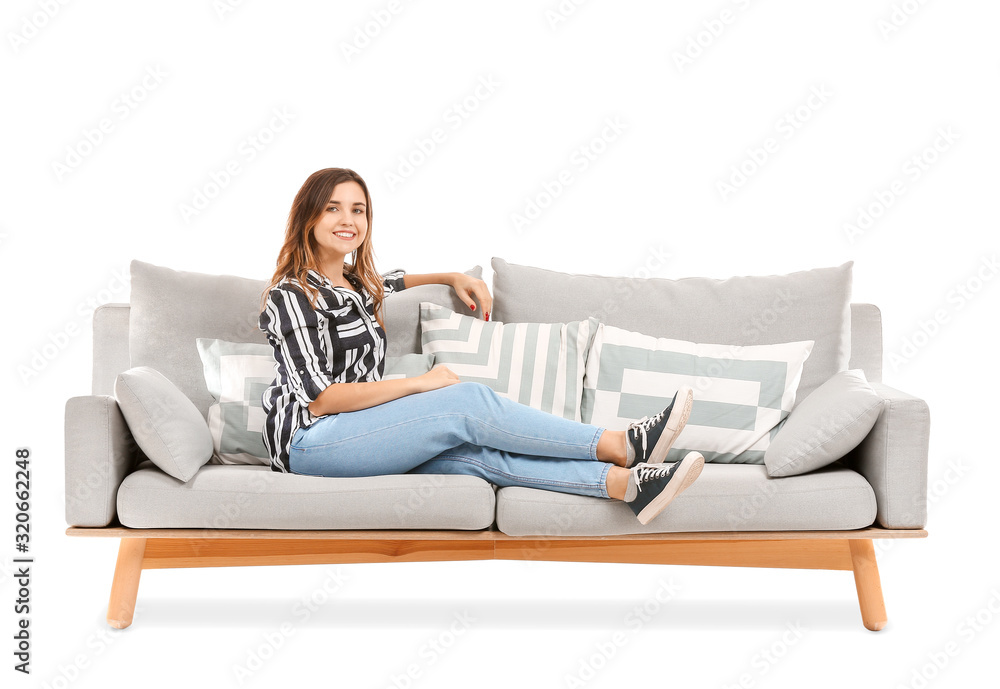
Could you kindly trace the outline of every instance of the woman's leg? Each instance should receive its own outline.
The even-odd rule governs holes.
[[[524,457],[512,460],[501,455],[486,453],[481,456],[497,462],[497,472],[516,473],[503,469],[523,466],[524,460],[551,458],[582,460],[590,469],[576,467],[566,479],[566,484],[586,484],[589,494],[604,493],[603,483],[610,467],[596,461],[598,444],[605,432],[603,428],[571,421],[503,398],[486,386],[478,383],[463,382],[428,392],[411,395],[366,409],[324,417],[296,433],[291,446],[290,467],[294,473],[329,476],[366,476],[404,473],[450,450],[464,446],[461,458],[473,459],[467,446],[485,447]],[[547,477],[558,483],[559,475]]]
[[[500,487],[513,486],[522,486],[590,496],[623,499],[626,484],[622,480],[620,488],[609,481],[615,471],[628,475],[628,470],[607,463],[567,458],[548,458],[507,452],[503,450],[466,443],[443,453],[413,468],[408,473],[439,474],[461,474],[478,476]]]

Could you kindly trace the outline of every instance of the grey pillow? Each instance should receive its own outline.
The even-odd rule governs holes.
[[[190,400],[205,419],[214,400],[206,384],[202,363],[196,344],[196,338],[218,339],[232,342],[252,342],[267,345],[267,338],[257,327],[261,297],[266,281],[225,275],[214,275],[176,270],[134,260],[130,264],[131,280],[129,342],[131,366],[148,366],[162,373]]]
[[[207,386],[196,342],[198,338],[267,344],[266,335],[258,329],[261,297],[267,281],[232,276],[180,271],[134,260],[130,264],[131,280],[129,342],[131,365],[152,367],[174,382],[179,390],[191,400],[204,418],[215,401]],[[388,357],[420,352],[419,331],[419,301],[431,301],[452,308],[461,313],[471,313],[448,285],[422,285],[388,295],[384,303]],[[465,273],[480,278],[483,268],[476,266]]]
[[[115,384],[115,397],[139,448],[154,464],[170,476],[185,482],[191,479],[201,466],[208,462],[213,453],[213,442],[207,423],[193,403],[169,380],[159,372],[149,367],[134,367],[118,375]]]
[[[860,368],[837,373],[818,388],[790,413],[784,425],[765,451],[764,461],[769,476],[776,477],[799,475],[830,464],[844,456],[864,439],[874,426],[883,408],[884,400],[868,383]]]
[[[736,345],[758,345],[810,340],[816,341],[805,367],[796,394],[796,406],[833,374],[848,368],[851,351],[851,318],[850,303],[853,262],[783,275],[737,276],[722,280],[700,277],[678,279],[613,277],[584,274],[572,274],[511,264],[497,257],[492,258],[494,303],[492,318],[502,322],[566,322],[594,317],[608,325],[657,337],[704,343]]]

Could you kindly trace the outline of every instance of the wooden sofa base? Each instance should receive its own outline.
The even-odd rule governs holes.
[[[300,531],[96,528],[69,527],[67,535],[121,538],[106,620],[113,628],[126,628],[132,623],[141,572],[145,569],[269,565],[482,560],[520,560],[697,565],[844,570],[853,571],[863,624],[868,630],[879,631],[885,626],[887,619],[873,543],[874,538],[919,538],[928,536],[924,529],[897,530],[870,528],[852,531],[732,532],[676,533],[597,537],[511,537],[495,529],[479,531]]]

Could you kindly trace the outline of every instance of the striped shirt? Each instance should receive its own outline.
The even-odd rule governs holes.
[[[374,300],[355,275],[343,274],[354,290],[336,285],[316,270],[308,270],[306,281],[318,289],[317,308],[313,309],[299,283],[292,278],[284,278],[269,291],[265,307],[259,317],[258,327],[266,334],[275,358],[275,379],[262,396],[263,411],[267,414],[262,438],[271,458],[271,470],[291,474],[288,461],[291,439],[297,429],[307,427],[320,417],[312,414],[308,406],[322,391],[333,383],[379,381],[384,371],[385,333],[374,316]],[[402,269],[382,274],[385,295],[405,289]]]

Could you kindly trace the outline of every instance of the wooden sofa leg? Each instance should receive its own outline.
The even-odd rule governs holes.
[[[107,614],[107,622],[111,626],[119,629],[123,629],[131,625],[135,608],[146,543],[146,538],[122,538],[114,574]]]
[[[878,631],[884,628],[887,622],[887,617],[872,539],[849,539],[849,545],[861,613],[864,626],[871,631]]]

